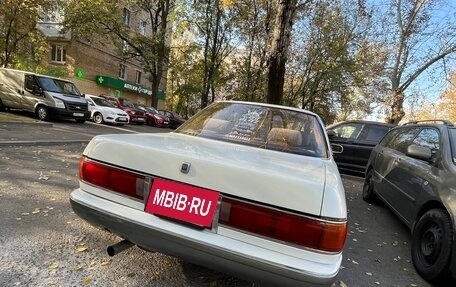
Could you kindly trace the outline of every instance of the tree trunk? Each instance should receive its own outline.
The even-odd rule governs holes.
[[[391,106],[391,115],[387,120],[388,123],[397,124],[400,122],[403,117],[404,117],[405,113],[403,108],[404,96],[401,90],[399,89],[394,89],[392,95],[392,100],[393,102]]]
[[[293,23],[293,19],[296,11],[297,0],[281,0],[279,4],[274,26],[274,31],[273,38],[270,49],[270,54],[268,62],[268,70],[266,94],[267,102],[273,104],[281,104],[283,99],[283,93],[285,74],[285,66],[287,59],[288,50],[290,42],[291,32]]]

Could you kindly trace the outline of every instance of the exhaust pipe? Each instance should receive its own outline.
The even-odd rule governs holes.
[[[112,257],[125,250],[135,245],[131,242],[125,239],[113,245],[107,247],[107,252],[110,257]]]

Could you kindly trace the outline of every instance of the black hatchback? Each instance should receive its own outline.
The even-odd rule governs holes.
[[[347,173],[364,176],[364,174],[368,160],[372,150],[380,141],[383,137],[394,125],[380,122],[356,120],[351,120],[334,124],[327,127],[329,138],[333,152],[334,158],[341,173]]]

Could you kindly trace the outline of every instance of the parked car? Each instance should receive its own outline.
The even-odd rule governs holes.
[[[133,103],[126,99],[119,97],[110,96],[106,95],[100,95],[100,97],[102,97],[106,99],[110,102],[115,106],[123,110],[128,114],[130,119],[130,123],[134,123],[140,125],[144,124],[146,121],[146,117],[144,112],[135,108]]]
[[[91,120],[98,124],[106,123],[121,124],[129,124],[129,118],[128,114],[124,111],[118,108],[111,103],[107,100],[101,97],[96,96],[87,94],[84,95],[89,104],[89,110],[91,113]]]
[[[169,122],[170,124],[169,118],[163,115],[162,115],[153,107],[136,104],[135,103],[135,107],[140,110],[144,111],[146,116],[146,124],[157,127],[165,127],[163,128],[169,127]]]
[[[78,123],[83,123],[90,118],[90,114],[87,102],[73,83],[67,80],[38,74],[31,72],[4,68],[0,68],[0,111],[7,109],[18,109],[34,113],[39,120],[44,121],[48,121],[54,118],[73,119]]]
[[[347,173],[364,176],[364,174],[368,160],[372,150],[380,141],[387,132],[396,125],[372,121],[351,120],[334,124],[327,127],[329,138],[334,155],[335,160],[341,173]]]
[[[364,201],[373,202],[378,198],[383,202],[412,230],[412,243],[411,247],[413,264],[420,275],[425,279],[433,283],[439,283],[443,286],[456,286],[449,281],[452,275],[454,282],[456,277],[456,134],[456,128],[450,122],[444,121],[412,122],[392,129],[374,149],[369,159],[363,192]]]
[[[108,254],[113,255],[130,246],[136,245],[146,250],[157,251],[256,282],[263,282],[280,286],[331,286],[340,268],[347,229],[347,211],[343,184],[329,148],[329,144],[322,122],[316,114],[301,109],[256,103],[223,101],[208,106],[171,133],[103,135],[94,137],[84,150],[79,166],[79,187],[70,194],[70,202],[75,213],[93,225],[98,226],[123,238],[119,243],[108,247]],[[281,117],[283,127],[275,127],[272,121]]]
[[[164,110],[159,110],[159,113],[169,118],[169,127],[175,129],[181,125],[187,120],[178,114],[176,112]]]

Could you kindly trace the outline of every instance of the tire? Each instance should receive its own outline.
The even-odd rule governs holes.
[[[372,180],[373,175],[373,171],[371,168],[366,175],[364,183],[362,192],[363,200],[369,203],[373,204],[378,203],[378,199],[376,195],[375,196],[374,188]]]
[[[50,120],[50,116],[48,108],[45,106],[41,105],[37,107],[36,111],[36,115],[39,120],[44,121],[48,121]]]
[[[155,122],[151,119],[147,118],[146,120],[146,124],[151,126],[155,126]]]
[[[412,235],[412,261],[418,273],[426,280],[432,283],[437,284],[446,282],[451,279],[449,267],[452,251],[452,242],[453,230],[451,220],[447,212],[442,209],[432,209],[423,214],[414,228]]]
[[[97,112],[98,113],[95,113],[93,117],[93,121],[98,124],[102,124],[104,122],[103,117],[101,113]]]

